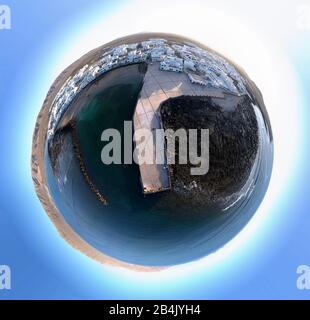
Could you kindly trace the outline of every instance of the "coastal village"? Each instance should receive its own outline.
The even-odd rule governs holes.
[[[239,96],[246,94],[246,86],[244,80],[232,65],[227,62],[224,58],[211,52],[201,48],[191,43],[180,43],[158,38],[153,38],[142,42],[127,44],[123,44],[109,49],[105,49],[99,60],[90,65],[86,65],[82,68],[73,76],[68,79],[55,98],[48,130],[48,136],[51,136],[56,125],[62,114],[76,95],[90,83],[103,74],[113,69],[130,64],[146,62],[149,63],[157,62],[159,65],[159,70],[186,74],[192,84],[209,88],[220,89],[221,91]]]

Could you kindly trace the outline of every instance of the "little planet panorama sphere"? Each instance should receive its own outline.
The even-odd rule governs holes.
[[[51,86],[38,117],[33,136],[32,157],[32,175],[37,194],[47,213],[62,237],[74,247],[99,262],[140,270],[154,270],[194,261],[218,250],[240,232],[257,210],[267,189],[271,174],[273,159],[273,140],[270,122],[261,92],[241,68],[228,59],[202,44],[181,36],[159,33],[140,33],[115,40],[89,52],[64,70]]]

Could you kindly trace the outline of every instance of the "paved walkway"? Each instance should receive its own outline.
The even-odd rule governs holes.
[[[192,84],[186,74],[159,70],[159,63],[148,64],[148,69],[144,79],[144,83],[139,100],[138,100],[134,116],[134,129],[143,128],[152,129],[153,133],[153,141],[155,141],[155,129],[162,129],[162,124],[159,109],[161,103],[169,98],[184,95],[200,96],[198,95],[210,96],[216,98],[224,98],[223,94],[220,90],[206,87],[196,84]],[[144,164],[140,166],[141,183],[143,187],[143,193],[147,194],[171,189],[169,170],[167,164],[161,165],[155,163],[155,144],[154,142],[153,159],[155,164]]]

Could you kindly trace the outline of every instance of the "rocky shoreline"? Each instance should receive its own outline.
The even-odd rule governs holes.
[[[183,128],[188,132],[189,129],[209,129],[209,170],[207,174],[203,175],[192,176],[190,173],[191,164],[173,164],[169,165],[173,191],[191,200],[192,204],[199,205],[211,204],[216,206],[225,203],[225,199],[238,192],[249,176],[252,167],[255,160],[259,142],[258,131],[258,126],[254,110],[248,96],[244,96],[240,98],[239,103],[229,110],[224,110],[215,99],[208,97],[181,96],[173,99],[169,99],[163,103],[160,110],[164,129],[171,129],[176,130]],[[198,153],[201,147],[200,135],[198,133]],[[179,157],[178,143],[175,156]]]

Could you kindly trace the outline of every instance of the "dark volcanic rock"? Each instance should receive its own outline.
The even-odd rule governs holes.
[[[258,147],[259,140],[258,133],[258,126],[255,113],[250,100],[247,96],[241,97],[237,100],[237,104],[228,108],[220,105],[220,99],[216,100],[208,97],[184,96],[169,99],[162,104],[161,109],[161,113],[164,129],[171,129],[175,130],[183,128],[187,131],[190,129],[209,129],[209,170],[207,174],[194,176],[190,174],[191,164],[174,164],[170,165],[172,184],[174,191],[192,199],[193,204],[202,204],[219,205],[226,203],[225,199],[230,198],[233,194],[237,194],[244,185],[249,176],[251,170],[254,163]],[[200,132],[198,132],[198,152],[200,152]],[[179,152],[177,144],[176,156],[178,157]]]

